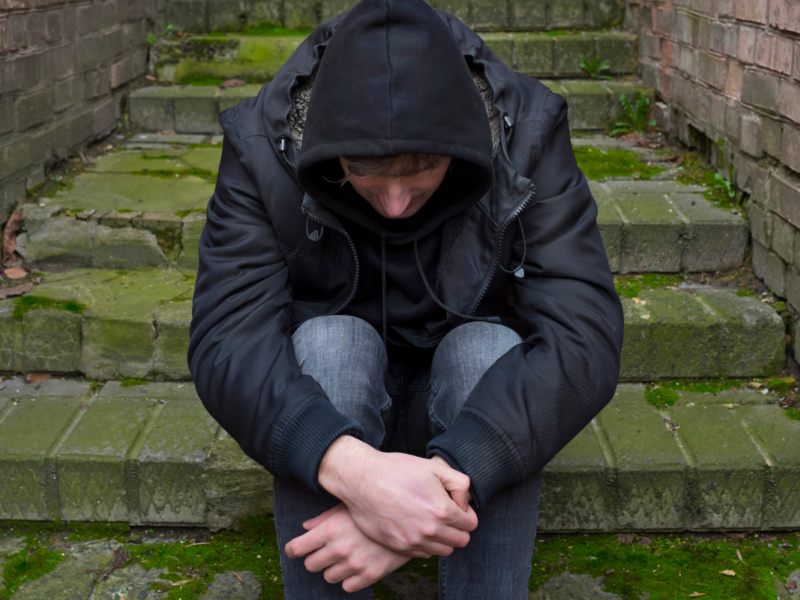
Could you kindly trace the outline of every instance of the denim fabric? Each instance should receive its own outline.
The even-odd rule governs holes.
[[[456,328],[445,337],[433,353],[419,351],[432,364],[426,365],[411,361],[390,365],[382,340],[374,328],[358,318],[338,315],[312,319],[298,328],[293,337],[295,352],[303,373],[315,378],[340,412],[359,421],[364,429],[367,443],[383,450],[387,450],[387,427],[395,433],[395,446],[408,446],[403,440],[419,440],[411,445],[424,446],[424,441],[446,430],[462,408],[471,390],[486,370],[521,339],[514,331],[500,325],[484,323],[469,323]],[[472,534],[469,546],[439,559],[439,600],[525,600],[528,596],[527,583],[530,575],[541,487],[541,473],[519,486],[503,490],[478,512],[479,526]],[[347,595],[339,585],[328,584],[321,573],[312,574],[306,571],[302,559],[289,560],[282,551],[286,543],[305,532],[301,523],[337,504],[339,500],[329,495],[320,496],[299,482],[276,479],[274,487],[275,524],[280,548],[286,600],[372,599],[371,588]],[[399,433],[395,421],[400,421],[401,429],[426,427],[422,437],[419,432]],[[420,406],[424,402],[425,420]]]

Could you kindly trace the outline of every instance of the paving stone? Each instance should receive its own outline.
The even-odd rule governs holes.
[[[182,133],[209,133],[218,134],[222,131],[217,117],[219,113],[217,97],[219,90],[216,86],[183,86],[180,95],[174,96],[175,126],[174,131]]]
[[[187,215],[183,220],[182,247],[182,251],[178,261],[178,266],[196,271],[199,266],[199,244],[201,235],[206,222],[206,214],[198,212]]]
[[[261,596],[261,586],[256,579],[252,571],[246,571],[238,572],[239,578],[232,571],[227,571],[216,575],[214,580],[208,587],[208,591],[201,596],[201,600],[258,600]]]
[[[611,122],[611,111],[612,99],[607,89],[599,83],[593,82],[571,81],[562,82],[568,106],[569,114],[568,118],[571,129],[605,129]]]
[[[93,600],[119,600],[123,597],[132,600],[161,600],[167,598],[167,593],[161,593],[153,589],[151,583],[158,580],[160,575],[167,574],[168,570],[153,568],[146,570],[139,564],[133,564],[114,571],[98,582],[93,591]]]
[[[595,53],[595,40],[588,36],[558,36],[554,38],[554,46],[553,50],[554,60],[554,74],[559,77],[570,76],[579,76],[587,74],[581,68],[580,56],[584,56],[587,60],[591,60]]]
[[[627,219],[624,219],[612,195],[606,188],[594,181],[590,181],[589,185],[598,207],[598,213],[597,222],[612,273],[619,272],[621,259],[623,234]]]
[[[746,426],[745,430],[760,450],[763,460],[769,461],[762,527],[771,529],[795,527],[800,520],[800,504],[797,500],[800,496],[800,446],[797,441],[800,430],[800,422],[788,419],[788,413],[773,406],[749,406],[736,410]]]
[[[685,227],[682,248],[681,265],[683,269],[690,272],[722,270],[740,266],[745,260],[749,235],[746,224],[741,217],[719,209],[713,206],[700,194],[679,193],[670,195],[670,202],[691,222],[691,227]]]
[[[741,426],[739,414],[721,405],[704,404],[691,407],[682,405],[671,407],[665,410],[673,422],[680,426],[679,433],[695,463],[698,510],[696,514],[690,515],[689,528],[702,530],[755,528],[760,527],[766,469],[766,464],[750,438]]]
[[[157,338],[155,358],[152,371],[169,379],[189,379],[191,376],[188,365],[189,329],[192,313],[192,305],[191,301],[193,285],[185,297],[186,301],[169,303],[157,309],[156,314],[156,334]]]
[[[167,401],[136,459],[139,478],[139,492],[141,519],[145,523],[205,523],[205,504],[203,474],[203,463],[219,426],[200,403]]]
[[[137,143],[175,144],[191,145],[196,144],[203,144],[207,139],[207,135],[175,134],[140,133],[132,137],[132,142]]]
[[[597,418],[613,451],[615,474],[616,507],[613,512],[616,517],[612,525],[609,518],[609,526],[619,530],[682,530],[684,522],[683,508],[686,490],[686,463],[674,438],[666,428],[658,411],[644,400],[644,394],[637,390],[629,388],[613,399]],[[632,403],[631,396],[641,401]]]
[[[193,401],[200,402],[192,382],[179,383],[175,382],[150,382],[145,384],[129,386],[123,385],[117,381],[110,381],[104,385],[98,396],[100,398],[149,399],[168,400]]]
[[[109,542],[93,541],[74,545],[70,550],[66,558],[56,566],[54,570],[38,579],[27,582],[20,587],[14,596],[14,600],[40,600],[54,598],[61,600],[88,600],[92,597],[91,593],[97,576],[92,571],[100,570],[111,562],[113,554],[113,545]]]
[[[4,379],[2,383],[4,387],[0,390],[0,398],[11,398],[15,399],[32,398],[43,398],[54,397],[69,398],[88,397],[93,393],[89,382],[71,379],[63,380],[55,377],[46,381],[35,384],[29,384],[21,378]]]
[[[77,372],[81,353],[81,316],[67,311],[52,309],[39,309],[26,312],[22,318],[22,331],[24,342],[24,363],[26,371],[69,372]]]
[[[228,528],[248,516],[272,513],[272,498],[273,480],[271,475],[259,464],[245,455],[236,441],[225,434],[213,441],[207,460],[204,490],[207,506],[206,524],[213,530]]]
[[[531,594],[530,600],[622,600],[619,596],[603,591],[604,578],[583,574],[575,574],[567,571],[552,578]]]
[[[24,370],[24,348],[23,341],[22,324],[21,320],[13,318],[14,304],[14,299],[7,299],[5,300],[0,300],[0,369],[4,371],[18,372]]]
[[[664,195],[651,192],[637,192],[621,193],[617,192],[615,197],[630,226],[626,228],[620,266],[620,273],[661,271],[674,272],[680,271],[681,263],[681,236],[683,221]]]
[[[606,466],[601,449],[593,429],[590,425],[574,438],[546,467],[543,474],[542,492],[539,511],[538,531],[605,531],[609,525],[607,520],[606,493],[607,481]]]
[[[51,454],[54,448],[58,447],[61,436],[73,421],[81,406],[86,400],[82,398],[27,398],[16,402],[9,402],[1,414],[2,420],[0,424],[0,515],[5,519],[43,520],[58,518],[58,498],[56,470]]]
[[[221,159],[222,150],[221,146],[217,148],[195,148],[191,150],[183,156],[183,160],[192,167],[203,169],[214,173],[218,172]]]
[[[126,467],[125,458],[127,453],[153,412],[155,405],[154,401],[97,398],[87,407],[83,416],[64,443],[57,458],[61,515],[64,520],[95,521],[135,521],[138,517],[138,510]]]
[[[174,93],[171,87],[150,87],[137,90],[129,95],[128,105],[129,109],[129,117],[132,124],[141,129],[152,131],[175,130],[175,114]],[[201,5],[197,1],[186,3],[195,7]],[[170,4],[174,5],[175,0],[171,0]]]

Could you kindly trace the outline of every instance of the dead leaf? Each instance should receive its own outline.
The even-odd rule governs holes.
[[[787,376],[789,377],[782,378],[782,381],[786,383],[788,387],[792,387],[796,385],[797,383],[796,379],[792,376]]]
[[[166,129],[168,130],[162,130],[157,132],[157,134],[162,135],[175,135],[176,132],[175,131],[171,129]]]
[[[797,589],[798,588],[797,583],[796,581],[792,580],[783,586],[789,591],[789,592],[793,594]]]
[[[784,398],[778,402],[778,405],[782,408],[788,408],[792,407],[795,403],[795,399],[790,397],[786,397]]]
[[[739,557],[740,562],[744,563],[744,561],[740,552],[738,548],[736,551],[736,552],[738,559]]]
[[[130,554],[128,551],[122,552],[118,548],[114,550],[112,562],[112,570],[118,569],[122,567],[128,562],[130,558]]]
[[[32,384],[36,384],[41,383],[50,379],[51,379],[51,375],[47,373],[31,373],[26,375],[25,375],[24,379],[27,383]]]
[[[243,582],[243,580],[241,576],[236,572],[234,571],[230,571],[241,581],[239,582]]]
[[[652,539],[645,537],[640,537],[638,541],[639,545],[642,546],[650,545],[652,543]]]
[[[691,594],[690,593],[689,597],[699,597],[707,595],[706,593],[702,593],[696,592]]]
[[[157,78],[151,75],[146,75],[145,78],[146,80],[151,81],[157,81]]]
[[[640,299],[637,297],[633,297],[632,300],[637,304],[641,303],[640,302]]]
[[[724,570],[719,572],[724,575],[729,577],[733,577],[737,575],[736,574],[735,571],[731,570]]]
[[[247,83],[245,81],[237,79],[230,79],[222,82],[218,87],[224,89],[234,87],[238,87],[243,86]]]
[[[26,293],[31,290],[33,284],[32,282],[28,282],[11,288],[0,289],[0,299],[5,299],[11,297],[18,296]]]
[[[764,386],[761,383],[754,381],[748,383],[748,387],[755,389],[760,389]]]
[[[634,540],[634,536],[629,534],[618,534],[617,537],[618,541],[622,544],[626,545],[630,545],[633,541]]]
[[[616,571],[613,569],[608,569],[605,574],[607,575],[612,574]]]
[[[187,580],[183,580],[176,582],[171,583],[171,586],[181,586],[191,582],[195,580],[191,579],[185,579]]]
[[[641,318],[644,319],[650,319],[651,315],[647,314],[648,315],[642,315]]]
[[[16,247],[16,240],[17,234],[21,227],[23,215],[23,210],[20,205],[8,219],[4,228],[2,238],[2,266],[12,267],[17,264],[17,258],[15,253]]]
[[[21,268],[14,267],[5,270],[4,275],[10,279],[21,279],[27,276],[28,272]]]
[[[667,416],[662,417],[666,427],[671,433],[677,431],[680,427],[681,426],[677,424],[670,420]]]
[[[728,408],[726,409],[732,410],[734,409],[736,405],[732,403],[728,404],[722,404],[722,406]]]

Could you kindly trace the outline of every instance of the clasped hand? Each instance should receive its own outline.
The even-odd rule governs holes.
[[[285,550],[288,558],[305,557],[304,565],[311,572],[325,571],[324,576],[329,583],[343,582],[344,591],[353,592],[368,586],[397,569],[413,557],[449,556],[454,548],[466,546],[478,523],[476,514],[469,504],[469,478],[451,467],[438,456],[430,460],[399,453],[383,453],[350,436],[341,436],[330,446],[320,466],[319,479],[321,486],[343,502],[304,524],[307,533],[287,543]]]

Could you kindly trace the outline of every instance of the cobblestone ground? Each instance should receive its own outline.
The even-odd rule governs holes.
[[[271,518],[249,520],[240,531],[211,532],[203,528],[159,528],[129,527],[123,524],[78,524],[15,522],[0,522],[0,600],[34,600],[57,599],[80,600],[275,600],[283,598],[277,546]],[[791,600],[800,581],[800,531],[775,534],[762,533],[635,535],[543,535],[538,539],[529,586],[531,600],[666,600],[702,597],[712,600]],[[375,586],[375,600],[432,600],[436,599],[437,561],[417,559]]]

